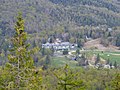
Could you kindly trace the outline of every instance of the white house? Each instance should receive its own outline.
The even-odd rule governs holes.
[[[74,49],[77,47],[77,44],[72,44],[68,42],[57,42],[59,43],[56,42],[54,43],[50,43],[42,44],[42,48],[54,48],[56,50],[62,50],[69,49],[67,50]]]

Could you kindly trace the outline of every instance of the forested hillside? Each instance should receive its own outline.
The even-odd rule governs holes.
[[[120,90],[120,0],[0,0],[0,90]]]
[[[73,18],[73,22],[74,20],[78,25],[82,24],[80,25],[93,25],[106,24],[110,26],[115,26],[120,24],[114,24],[118,22],[119,22],[120,18],[119,16],[120,10],[120,6],[116,3],[110,2],[106,0],[66,0],[68,1],[64,0],[50,0],[54,3],[62,4],[63,5],[67,8],[67,12],[69,13],[71,18]]]
[[[1,0],[0,3],[0,37],[0,42],[1,46],[0,48],[6,49],[8,46],[8,42],[5,43],[5,38],[9,38],[8,37],[13,35],[13,28],[15,20],[16,13],[20,10],[23,14],[24,19],[25,17],[26,23],[26,29],[28,33],[33,35],[34,36],[35,36],[34,33],[41,33],[41,30],[43,35],[49,31],[49,35],[47,33],[47,36],[53,34],[53,31],[61,32],[62,31],[70,31],[74,32],[76,30],[81,30],[80,26],[81,27],[85,27],[83,26],[89,25],[86,27],[89,27],[88,30],[91,30],[92,27],[96,27],[102,25],[109,27],[116,27],[120,26],[120,1],[118,0],[74,0],[23,0]]]
[[[55,25],[63,25],[66,23],[70,24],[69,25],[73,24],[74,25],[80,26],[85,25],[91,25],[95,26],[100,25],[107,25],[111,27],[120,25],[120,8],[119,1],[113,2],[109,0],[33,0],[26,0],[22,1],[16,0],[1,0],[0,7],[0,22],[1,34],[5,35],[5,33],[8,33],[8,30],[5,30],[13,27],[14,17],[18,11],[22,11],[27,21],[26,24],[27,27],[26,28],[30,33],[35,32],[43,30],[49,30],[53,28],[54,28]]]

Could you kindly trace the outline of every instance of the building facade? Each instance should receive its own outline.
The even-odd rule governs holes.
[[[50,43],[42,44],[42,48],[53,48],[55,50],[67,50],[65,49],[69,50],[77,48],[77,44],[72,44],[68,42],[63,42],[55,43],[57,42],[53,43]]]

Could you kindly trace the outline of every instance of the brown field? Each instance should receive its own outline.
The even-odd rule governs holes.
[[[87,49],[94,49],[106,51],[119,51],[118,48],[118,47],[111,45],[110,45],[107,47],[106,47],[101,44],[100,43],[100,38],[98,39],[96,39],[88,41],[84,44],[84,48]]]

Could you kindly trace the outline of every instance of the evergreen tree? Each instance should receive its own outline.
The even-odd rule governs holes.
[[[89,65],[88,59],[86,62],[86,66]]]
[[[112,65],[113,65],[111,61],[110,66],[111,70],[112,69]]]
[[[34,74],[36,71],[35,69],[33,60],[32,55],[35,51],[37,49],[28,50],[29,43],[28,45],[26,42],[27,38],[27,34],[24,29],[25,29],[24,22],[23,17],[22,19],[22,15],[20,12],[17,18],[17,21],[15,25],[15,34],[13,38],[12,39],[13,47],[10,51],[12,52],[8,55],[8,60],[9,60],[7,64],[6,62],[6,69],[9,73],[10,77],[10,80],[6,83],[8,83],[8,86],[6,87],[10,86],[9,89],[21,90],[30,89],[36,87],[33,85],[37,83],[32,84],[33,79],[33,77],[35,81],[40,79],[36,79],[36,75],[35,77]]]
[[[45,54],[45,48],[42,48],[41,51],[42,56],[46,55]]]
[[[44,70],[48,69],[48,67],[50,63],[50,54],[47,54],[44,61],[42,68]]]
[[[79,49],[77,49],[76,52],[77,55],[81,54],[80,53]]]
[[[45,63],[47,66],[50,62],[50,56],[48,54],[46,57]]]
[[[110,31],[108,34],[108,37],[111,37],[112,36]]]
[[[111,84],[113,89],[114,90],[120,90],[120,74],[117,74],[113,80]]]
[[[79,38],[77,41],[78,48],[81,48],[82,46],[81,40]]]
[[[117,68],[117,62],[115,60],[114,65],[114,67]]]
[[[55,71],[54,70],[54,74],[58,80],[58,85],[57,89],[60,90],[85,90],[84,84],[82,80],[81,79],[80,77],[79,79],[79,75],[76,71],[76,73],[72,72],[68,65],[67,64],[64,68],[60,69],[60,72],[59,70]],[[62,70],[62,74],[61,72]]]
[[[54,47],[52,45],[51,52],[52,57],[53,56],[55,51]]]
[[[82,54],[80,61],[78,61],[78,65],[81,66],[85,66],[86,65],[85,62],[86,61],[85,54]]]
[[[48,41],[50,42],[48,43],[53,43],[54,41],[54,40],[53,36],[51,36]]]
[[[37,46],[36,41],[34,39],[32,46],[35,47]]]
[[[100,55],[98,54],[96,58],[95,65],[100,62]]]

